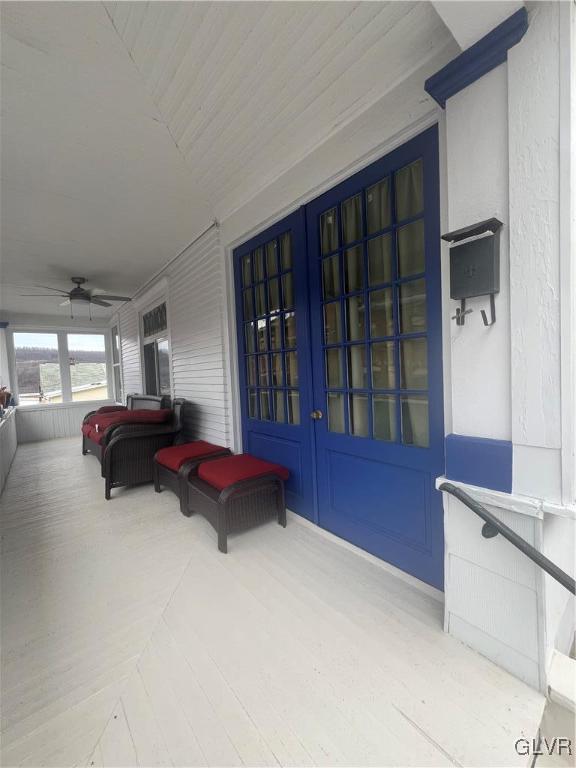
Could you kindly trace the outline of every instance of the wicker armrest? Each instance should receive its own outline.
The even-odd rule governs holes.
[[[250,493],[252,490],[261,488],[268,485],[283,485],[283,481],[275,472],[255,478],[252,478],[240,481],[225,488],[221,491],[218,500],[219,504],[225,504],[228,500],[234,496],[239,496]]]

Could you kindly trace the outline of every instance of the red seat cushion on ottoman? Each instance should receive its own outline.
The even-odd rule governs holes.
[[[157,452],[155,457],[156,461],[174,472],[178,472],[183,463],[189,460],[211,455],[222,452],[226,449],[222,447],[201,440],[180,445],[163,448]]]
[[[252,456],[248,454],[242,454],[214,460],[201,464],[198,470],[198,477],[213,487],[220,491],[240,481],[258,478],[271,474],[275,474],[283,480],[287,480],[290,472],[282,466]]]

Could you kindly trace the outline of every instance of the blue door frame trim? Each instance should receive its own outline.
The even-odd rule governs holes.
[[[512,493],[512,468],[513,452],[512,443],[507,441],[451,434],[446,437],[445,445],[446,463],[446,475],[448,479],[462,482],[477,486],[507,493]]]
[[[493,69],[506,61],[508,50],[515,45],[522,39],[528,28],[528,16],[525,8],[521,8],[511,16],[425,81],[424,90],[431,95],[440,106],[444,109],[447,99],[465,88]]]

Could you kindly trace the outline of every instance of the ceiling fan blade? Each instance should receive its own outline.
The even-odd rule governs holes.
[[[110,303],[103,301],[98,298],[94,297],[91,297],[91,303],[96,304],[100,306],[108,307],[112,306]]]
[[[54,291],[58,293],[60,293],[64,295],[68,295],[69,291],[67,291],[60,289],[56,289],[52,287],[40,285],[36,286],[32,286],[35,288],[40,288],[49,290]]]
[[[58,306],[66,306],[70,305],[70,301],[71,300],[67,299]]]
[[[26,297],[43,297],[60,298],[60,296],[56,296],[53,294],[18,294],[19,296]]]
[[[97,299],[105,300],[110,301],[131,301],[130,297],[110,295],[106,294],[92,294],[92,300]]]

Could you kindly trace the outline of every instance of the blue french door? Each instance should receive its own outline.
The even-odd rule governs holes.
[[[243,450],[265,459],[280,463],[291,471],[286,487],[287,506],[308,519],[314,519],[314,459],[309,415],[312,405],[311,360],[309,340],[308,280],[304,213],[301,209],[236,249],[234,255],[243,442]]]
[[[316,470],[318,494],[318,521],[321,526],[427,582],[441,588],[443,583],[443,528],[440,495],[434,488],[434,480],[444,469],[438,159],[437,128],[432,128],[315,200],[307,208],[307,222],[313,363],[314,409],[323,416],[315,422]]]
[[[434,489],[434,479],[444,471],[438,152],[437,128],[433,127],[328,192],[235,251],[236,288],[244,450],[286,465],[292,471],[287,490],[288,506],[324,528],[438,588],[443,586],[443,526],[440,494]]]

